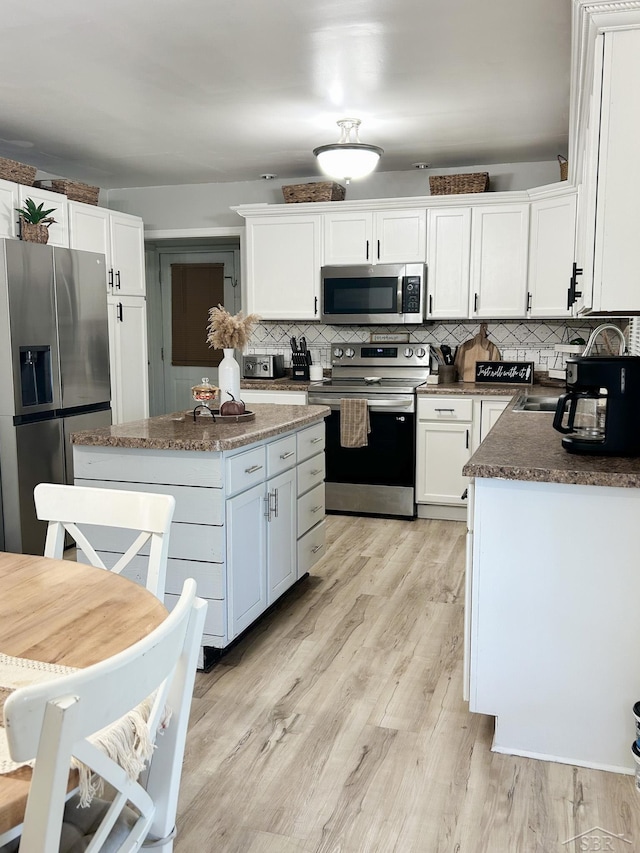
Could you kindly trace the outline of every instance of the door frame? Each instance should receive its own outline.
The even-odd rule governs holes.
[[[146,276],[149,382],[149,407],[150,417],[165,413],[164,373],[163,358],[163,325],[161,287],[161,255],[170,252],[206,252],[228,250],[235,252],[237,283],[240,288],[240,307],[246,306],[246,299],[243,269],[245,234],[244,224],[236,226],[205,228],[148,230],[144,231]]]

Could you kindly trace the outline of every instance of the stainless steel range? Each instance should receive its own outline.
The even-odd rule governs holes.
[[[430,370],[430,351],[428,346],[413,347],[406,344],[365,344],[356,343],[333,348],[332,379],[309,385],[308,402],[327,405],[333,410],[326,422],[326,507],[328,511],[389,516],[415,517],[415,388],[425,382]],[[359,448],[342,447],[340,437],[340,399],[367,399],[371,429],[368,439],[368,446]]]

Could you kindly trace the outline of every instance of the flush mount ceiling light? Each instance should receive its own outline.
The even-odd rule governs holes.
[[[313,154],[317,157],[320,168],[326,175],[348,182],[352,179],[362,178],[370,174],[376,167],[381,156],[384,152],[382,148],[376,146],[360,143],[357,130],[362,122],[358,119],[349,118],[340,120],[337,123],[341,130],[341,135],[338,142],[321,146],[313,150]]]

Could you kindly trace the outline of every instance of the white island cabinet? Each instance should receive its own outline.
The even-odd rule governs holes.
[[[631,750],[635,729],[632,707],[640,697],[640,675],[633,663],[634,652],[640,645],[640,621],[637,617],[637,603],[640,597],[640,573],[637,569],[637,522],[640,512],[640,459],[571,455],[561,447],[561,436],[552,429],[552,414],[513,411],[509,406],[463,471],[473,479],[470,487],[465,598],[465,694],[472,712],[495,716],[494,751],[630,774],[635,766]]]
[[[247,434],[238,436],[240,424],[215,426],[208,418],[178,420],[178,416],[166,416],[74,435],[75,484],[170,494],[175,497],[176,507],[170,535],[165,602],[170,609],[177,601],[185,578],[194,577],[198,583],[198,594],[209,601],[202,646],[212,649],[224,649],[315,564],[324,552],[324,419],[325,408],[260,404],[256,409],[256,421],[247,423]],[[134,539],[124,531],[104,533],[97,531],[91,535],[106,566],[113,565]],[[133,561],[127,575],[138,582],[144,582],[145,560],[141,556]]]

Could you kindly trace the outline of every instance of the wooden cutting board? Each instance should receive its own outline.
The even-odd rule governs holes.
[[[501,355],[498,347],[480,333],[460,346],[456,355],[455,363],[458,369],[458,374],[461,380],[465,382],[474,382],[476,362],[481,361],[501,361]]]

